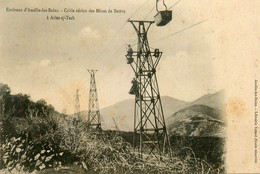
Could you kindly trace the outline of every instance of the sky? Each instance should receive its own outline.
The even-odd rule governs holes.
[[[48,103],[53,105],[60,113],[65,107],[68,113],[74,112],[74,95],[79,88],[81,109],[85,111],[88,107],[88,95],[90,76],[86,69],[98,69],[96,77],[100,107],[102,108],[126,99],[134,98],[128,94],[131,85],[131,81],[134,75],[130,66],[126,64],[125,56],[126,52],[126,45],[136,43],[137,37],[131,24],[126,22],[128,18],[140,20],[146,19],[151,21],[156,13],[155,6],[155,1],[140,0],[136,1],[128,0],[124,1],[114,0],[109,1],[105,0],[94,1],[94,0],[72,2],[67,0],[59,1],[11,1],[3,0],[1,4],[0,20],[1,25],[0,32],[1,36],[0,45],[0,81],[9,85],[14,93],[22,93],[29,94],[33,100],[45,99]],[[216,92],[224,87],[219,81],[214,66],[220,58],[216,51],[220,51],[219,44],[225,40],[223,36],[224,30],[219,26],[224,18],[220,15],[226,7],[225,1],[209,1],[199,0],[195,2],[183,0],[173,7],[173,20],[164,27],[152,26],[148,34],[148,39],[151,47],[160,49],[163,54],[157,70],[157,76],[161,95],[165,95],[186,101],[192,101],[205,94]],[[69,9],[111,9],[124,10],[126,13],[84,13],[33,13],[6,12],[6,8],[56,8],[60,10]],[[67,21],[49,20],[45,18],[55,16],[67,15],[74,16],[75,20]],[[205,22],[172,36],[156,42],[158,40],[204,20]],[[170,7],[178,1],[169,0],[165,3]],[[160,3],[158,8],[163,9]]]

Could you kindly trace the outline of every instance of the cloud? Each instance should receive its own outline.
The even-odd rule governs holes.
[[[93,52],[94,50],[94,52],[98,51],[98,50],[104,43],[103,44],[104,37],[102,33],[98,30],[88,26],[89,27],[84,27],[83,30],[82,28],[78,34],[78,38],[80,42],[80,45],[84,47],[88,47],[90,49],[87,51]]]
[[[48,66],[51,62],[51,60],[47,59],[42,59],[39,64],[42,66]]]
[[[80,39],[84,40],[87,39],[93,39],[93,40],[97,39],[97,40],[101,39],[101,35],[99,31],[94,29],[90,27],[85,27],[80,31],[79,35]]]

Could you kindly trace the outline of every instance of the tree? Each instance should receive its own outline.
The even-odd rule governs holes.
[[[5,101],[5,112],[4,112],[7,116],[14,117],[26,117],[30,103],[31,103],[30,96],[19,93],[19,94],[14,95],[10,95]]]
[[[2,117],[4,114],[5,110],[5,106],[6,98],[10,96],[11,91],[7,84],[0,83],[0,116]]]

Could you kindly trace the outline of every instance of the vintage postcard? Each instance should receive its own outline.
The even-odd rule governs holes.
[[[79,0],[75,1],[61,0],[0,0],[0,7],[0,173],[104,173],[127,174],[134,173],[160,174],[177,173],[183,174],[260,173],[259,106],[259,76],[260,2],[256,0],[137,0]]]

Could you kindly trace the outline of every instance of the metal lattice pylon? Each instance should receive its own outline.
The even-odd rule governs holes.
[[[90,84],[89,99],[89,103],[88,118],[88,122],[91,126],[93,128],[97,130],[101,130],[101,124],[100,113],[98,101],[97,88],[96,89],[95,73],[98,71],[96,70],[88,70],[89,73],[91,77],[90,80]]]
[[[135,74],[134,80],[132,81],[133,85],[129,93],[131,94],[135,94],[134,126],[134,136],[133,140],[134,148],[137,148],[139,153],[141,157],[145,154],[159,156],[167,152],[171,155],[171,151],[169,139],[167,133],[163,110],[158,85],[156,74],[156,68],[160,60],[162,53],[157,49],[151,52],[149,45],[147,37],[147,33],[150,27],[155,21],[138,21],[128,20],[132,25],[137,33],[138,39],[137,50],[134,52],[130,45],[126,56],[128,65],[130,64]]]
[[[80,97],[79,93],[79,89],[76,90],[75,101],[75,109],[74,114],[75,118],[79,119],[80,117],[80,106],[79,97]]]

